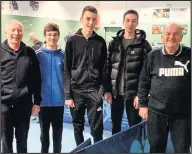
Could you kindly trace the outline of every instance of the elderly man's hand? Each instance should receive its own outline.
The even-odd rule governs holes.
[[[139,110],[139,114],[144,120],[148,120],[148,107],[140,107]]]

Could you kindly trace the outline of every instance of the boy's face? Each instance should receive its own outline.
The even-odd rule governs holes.
[[[57,45],[59,39],[59,35],[57,31],[48,31],[47,33],[46,31],[45,40],[47,45],[52,46]]]
[[[132,13],[128,14],[127,14],[124,19],[123,24],[126,31],[130,32],[130,33],[135,31],[138,24],[138,17],[134,14],[130,14]]]
[[[92,32],[95,28],[97,21],[97,17],[99,16],[95,13],[93,13],[89,11],[85,11],[83,15],[80,20],[81,20],[82,26],[83,29],[88,32]]]

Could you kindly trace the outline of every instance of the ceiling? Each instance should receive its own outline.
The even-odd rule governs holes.
[[[113,9],[118,10],[124,9],[137,8],[155,7],[189,7],[190,5],[190,1],[84,1],[80,2],[83,4],[83,3],[96,5],[98,7],[103,10]]]

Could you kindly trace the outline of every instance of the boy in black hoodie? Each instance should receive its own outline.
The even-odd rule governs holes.
[[[165,27],[163,32],[162,39],[164,45],[162,48],[154,50],[153,52],[149,53],[144,64],[140,77],[139,84],[138,92],[139,102],[140,107],[139,112],[140,116],[147,121],[147,128],[150,147],[150,153],[165,153],[166,151],[167,140],[169,131],[170,131],[171,138],[175,152],[176,153],[188,153],[191,145],[191,48],[179,45],[182,39],[182,30],[180,26],[173,23]],[[148,98],[149,93],[150,97]]]
[[[102,108],[103,106],[102,93],[100,89],[104,88],[104,97],[108,103],[112,103],[111,93],[111,84],[109,71],[107,65],[107,51],[106,44],[105,40],[94,31],[95,26],[97,21],[97,9],[92,6],[86,6],[82,12],[81,21],[83,26],[81,30],[80,28],[77,33],[69,38],[66,44],[65,54],[64,75],[64,84],[65,102],[70,108],[71,113],[73,121],[75,139],[77,145],[81,144],[84,140],[83,134],[84,126],[84,121],[85,110],[87,109],[88,114],[88,118],[91,129],[91,134],[95,142],[102,140],[103,130],[103,113]]]

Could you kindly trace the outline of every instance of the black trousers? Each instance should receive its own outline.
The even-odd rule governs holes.
[[[6,106],[2,104],[1,105],[1,131],[2,149],[2,153],[13,153],[13,140],[15,134],[16,140],[17,153],[27,153],[27,146],[28,132],[30,123],[30,119],[32,108],[32,104],[29,104],[29,106],[26,102],[24,103],[28,105],[20,105],[23,103],[18,103],[13,106]]]
[[[118,95],[115,99],[113,96],[113,99],[111,107],[111,111],[112,127],[112,134],[115,134],[121,131],[121,127],[122,119],[124,110],[124,106],[125,104],[126,114],[128,119],[129,127],[130,127],[137,124],[141,122],[142,118],[139,116],[138,112],[139,111],[135,109],[133,105],[133,99],[128,99],[124,100],[124,97],[120,95]]]
[[[103,139],[103,110],[102,112],[103,105],[103,101],[101,97],[97,92],[82,93],[76,94],[78,93],[73,92],[73,97],[75,104],[75,108],[70,108],[70,110],[72,117],[72,121],[74,129],[74,133],[76,144],[77,145],[82,144],[80,143],[84,142],[84,138],[83,134],[85,118],[84,120],[85,113],[86,108],[87,110],[88,120],[90,125],[91,133],[95,142],[99,141]]]
[[[64,106],[59,106],[61,107],[42,107],[40,108],[39,117],[39,121],[41,130],[41,134],[40,138],[42,146],[41,147],[41,153],[48,153],[49,151],[49,147],[50,143],[49,138],[49,133],[50,125],[52,125],[53,137],[53,152],[56,153],[60,153],[61,151],[62,145],[61,145],[62,140],[63,124],[63,120]]]
[[[150,153],[165,153],[167,144],[168,136],[170,130],[171,140],[172,141],[175,153],[190,153],[191,139],[191,117],[187,117],[183,118],[182,117],[178,118],[173,117],[169,117],[158,114],[157,113],[149,112],[149,114],[147,124],[147,128],[148,136],[150,147]]]

